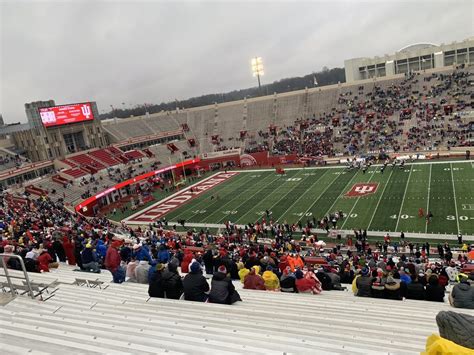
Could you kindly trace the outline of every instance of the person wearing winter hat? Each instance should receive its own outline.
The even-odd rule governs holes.
[[[226,266],[222,265],[218,267],[218,271],[214,274],[211,283],[211,289],[209,295],[209,301],[212,303],[228,304],[232,304],[236,302],[241,300],[240,296],[233,285],[231,279],[227,275],[227,271]]]
[[[201,265],[196,261],[190,265],[190,272],[183,278],[184,299],[188,301],[205,302],[208,297],[209,285],[206,279],[203,275]]]
[[[98,259],[95,251],[90,243],[86,243],[86,248],[81,252],[82,270],[90,272],[99,273],[101,272],[98,262]]]
[[[474,309],[474,287],[470,285],[469,281],[467,276],[464,275],[460,277],[459,282],[453,288],[449,296],[449,301],[452,306],[457,308]]]
[[[405,292],[401,290],[401,282],[394,278],[394,277],[395,276],[389,275],[384,286],[385,287],[384,294],[384,298],[389,299],[397,300],[401,300],[402,298],[402,294],[405,294]]]
[[[107,250],[105,261],[105,265],[107,269],[112,273],[113,277],[113,283],[121,283],[125,281],[125,272],[121,266],[121,260],[120,255],[118,251],[121,245],[121,241],[113,241],[111,245]]]
[[[151,278],[149,285],[148,293],[150,297],[165,298],[165,291],[163,285],[163,277],[162,279],[163,270],[165,269],[165,265],[161,263],[158,263],[155,268],[154,267],[155,271],[152,275]]]
[[[364,266],[361,270],[360,272],[361,276],[357,278],[356,282],[357,290],[358,290],[356,295],[360,297],[371,297],[372,295],[371,290],[372,292],[372,277],[371,277],[369,268],[368,268]]]

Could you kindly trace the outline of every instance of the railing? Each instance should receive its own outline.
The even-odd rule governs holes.
[[[12,254],[0,254],[0,258],[4,270],[4,274],[0,274],[0,276],[6,277],[12,297],[16,297],[15,287],[10,279],[17,279],[26,280],[25,285],[27,292],[32,299],[36,299],[35,298],[29,277],[24,264],[23,260],[20,256]],[[18,259],[20,263],[22,271],[23,271],[24,277],[18,276],[11,276],[8,271],[7,263],[6,258],[11,258]]]

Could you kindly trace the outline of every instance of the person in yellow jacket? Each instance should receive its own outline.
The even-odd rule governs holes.
[[[280,285],[279,280],[277,276],[273,271],[273,268],[270,266],[268,266],[266,271],[263,273],[262,277],[264,281],[266,289],[272,291],[279,291],[280,289]]]
[[[357,278],[361,276],[359,271],[359,273],[354,277],[352,284],[352,291],[354,295],[357,295],[358,291],[357,284],[356,282]]]
[[[426,348],[425,352],[420,353],[423,355],[438,355],[442,354],[451,355],[473,355],[474,351],[465,347],[459,345],[451,341],[434,334],[432,334],[427,340],[426,344]]]

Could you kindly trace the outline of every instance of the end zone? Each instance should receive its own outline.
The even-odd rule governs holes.
[[[122,221],[128,225],[147,224],[154,222],[166,214],[180,207],[189,201],[197,197],[208,190],[226,181],[239,173],[235,171],[227,172],[228,173],[219,172],[170,196],[164,199],[159,201],[151,206],[128,217]]]

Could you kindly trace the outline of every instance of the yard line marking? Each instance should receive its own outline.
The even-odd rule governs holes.
[[[177,220],[184,215],[186,215],[189,211],[193,214],[185,219],[189,220],[199,214],[190,210],[200,210],[202,205],[206,207],[206,209],[210,208],[213,205],[219,203],[216,198],[216,201],[211,203],[206,199],[201,200],[203,201],[198,201],[195,206],[191,203],[187,204],[187,208],[184,204],[181,211],[177,216],[171,217]],[[226,191],[226,195],[225,193],[224,196],[228,196],[227,195],[227,190],[230,190],[229,193],[239,188],[244,184],[246,180],[243,175],[237,175],[238,180],[234,180],[232,183],[223,185],[222,188],[217,187],[214,193],[217,192],[221,193]],[[237,182],[242,176],[242,182]]]
[[[370,221],[368,225],[367,230],[370,230],[370,227],[372,223],[378,208],[385,191],[389,183],[394,170],[395,169],[392,169],[390,174],[389,178],[385,184],[384,188],[383,189],[382,193],[379,198],[376,206],[373,213]]]
[[[333,204],[329,207],[328,211],[323,215],[326,216],[330,213],[331,209],[335,206],[336,203],[346,191],[347,186],[349,186],[349,185],[354,178],[354,177],[358,175],[358,171],[356,171],[352,177],[344,187],[338,197],[334,200]]]
[[[458,234],[460,233],[459,218],[457,206],[457,202],[455,188],[453,177],[453,170],[451,162],[450,164],[450,168],[452,183],[454,200],[456,216],[457,228]]]
[[[304,178],[300,181],[292,188],[287,192],[275,203],[269,208],[270,213],[275,205],[276,205],[282,200],[291,192],[307,179],[308,179],[309,176],[305,177],[307,178]],[[252,207],[250,210],[246,212],[246,213],[236,220],[236,223],[254,209]],[[274,194],[271,193],[257,203],[258,206],[261,202],[262,202]],[[245,200],[241,205],[245,203],[249,201],[250,198],[249,198]],[[298,172],[298,173],[293,176],[295,177],[301,172]],[[237,208],[234,209],[238,210]],[[240,205],[238,206],[239,208],[240,206]]]
[[[432,172],[432,165],[430,165],[430,169],[428,182],[429,182],[428,188],[427,205],[426,214],[430,213],[429,212],[430,198],[431,178]],[[428,225],[428,220],[426,220],[425,227],[425,233],[427,233]]]
[[[397,232],[398,227],[400,220],[400,216],[402,212],[403,207],[406,195],[412,172],[412,166],[411,166],[408,178],[405,189],[404,194],[402,199],[402,203],[399,212],[396,225],[394,232]]]
[[[235,195],[234,198],[230,199],[229,201],[222,205],[209,215],[203,217],[203,220],[207,220],[213,215],[224,210],[224,207],[228,205],[241,195],[241,193],[243,193],[249,189],[250,188],[256,186],[254,185],[249,184],[248,188],[247,188],[240,192]],[[276,174],[270,182],[270,184],[272,183],[276,180],[282,176],[277,174]],[[268,178],[272,176],[270,173],[268,176],[260,180],[257,184],[261,183]],[[235,210],[239,210],[236,208],[240,207],[243,203],[237,206],[231,209]],[[229,216],[224,216],[226,217],[220,218],[218,217],[219,221],[228,217]],[[247,200],[249,199],[245,199],[244,204]]]
[[[301,194],[301,196],[292,204],[290,206],[281,216],[281,217],[285,216],[288,211],[304,196],[306,192],[310,191],[317,182],[330,170],[326,170],[321,176],[316,179],[316,181],[312,183],[310,187],[305,191],[305,193]],[[279,217],[278,220],[274,223],[277,223],[280,219]]]
[[[358,196],[356,201],[352,208],[351,209],[348,215],[344,219],[344,221],[340,229],[344,229],[343,228],[347,221],[349,216],[351,215],[354,209],[359,201],[361,197],[362,196]],[[367,183],[369,183],[376,174],[374,173],[372,173]]]
[[[342,176],[342,174],[338,174],[340,175],[336,175],[335,177],[319,195],[318,197],[310,206],[303,214],[303,216],[305,216],[321,198],[324,194],[329,188],[338,178]]]

